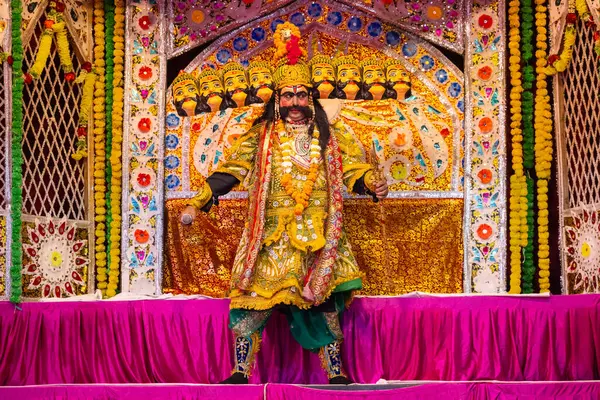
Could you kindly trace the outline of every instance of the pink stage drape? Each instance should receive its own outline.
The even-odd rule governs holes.
[[[149,385],[132,386],[128,385],[116,386],[85,385],[77,386],[32,386],[0,388],[0,398],[26,400],[42,399],[49,400],[77,400],[81,399],[108,400],[118,399],[137,400],[166,400],[175,399],[196,400],[207,399],[230,400],[392,400],[400,399],[405,400],[597,400],[600,396],[600,382],[565,382],[561,383],[434,383],[396,389],[361,390],[363,388],[352,388],[352,390],[328,390],[277,384],[241,386]]]
[[[593,380],[600,378],[600,295],[577,295],[544,298],[512,297],[357,298],[344,316],[343,327],[346,338],[343,348],[343,358],[350,377],[356,382],[373,383],[381,378],[392,380]],[[228,300],[168,300],[40,303],[24,303],[20,312],[10,303],[0,303],[0,385],[18,385],[73,383],[153,383],[158,382],[215,383],[228,376],[233,366],[232,337],[228,329]],[[284,318],[277,314],[268,325],[251,383],[326,383],[326,378],[317,355],[304,351],[294,341]]]

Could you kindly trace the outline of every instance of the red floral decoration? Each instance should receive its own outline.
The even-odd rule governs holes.
[[[485,184],[489,184],[491,182],[493,175],[491,170],[489,169],[481,169],[477,175],[481,183]]]
[[[447,138],[445,137],[449,136],[450,132],[448,128],[445,128],[441,130],[440,133],[443,136],[441,137]]]
[[[137,181],[139,185],[143,187],[147,187],[151,182],[151,178],[149,174],[141,173],[140,173],[137,178]]]
[[[478,77],[482,80],[486,81],[490,79],[493,71],[491,67],[486,65],[486,66],[481,67],[478,71]]]
[[[65,8],[65,4],[62,2],[56,2],[56,11],[60,12],[60,13],[64,12]]]
[[[6,60],[6,61],[11,68],[14,62],[13,56],[9,55]]]
[[[138,77],[143,80],[148,80],[152,78],[153,75],[152,68],[151,68],[147,66],[142,66],[139,70]]]
[[[479,26],[484,29],[489,29],[492,27],[493,23],[493,19],[490,15],[484,14],[479,17],[478,22]]]
[[[145,230],[137,229],[136,231],[135,229],[134,236],[136,241],[141,244],[147,243],[150,237],[149,233]]]
[[[138,128],[140,132],[145,133],[149,132],[151,129],[151,120],[148,118],[141,118],[139,122],[138,123]]]
[[[489,117],[485,117],[480,120],[478,125],[481,132],[484,133],[488,133],[492,131],[493,127],[493,122]]]
[[[79,126],[77,130],[77,134],[78,138],[81,138],[86,136],[87,134],[87,126]]]
[[[577,20],[577,15],[574,13],[568,13],[566,19],[567,24],[575,24]]]
[[[44,25],[45,29],[52,29],[53,26],[55,22],[53,20],[47,19],[48,20],[44,21]]]
[[[556,54],[551,54],[548,59],[548,62],[551,66],[555,64],[560,58],[560,56]]]
[[[74,72],[67,72],[64,77],[65,81],[70,82],[74,81],[76,77]]]
[[[200,123],[196,122],[192,124],[192,130],[195,132],[199,131],[201,128],[202,127]]]
[[[151,22],[150,17],[146,15],[139,18],[138,23],[141,29],[146,30],[147,30],[150,28]]]
[[[288,63],[290,65],[295,65],[299,59],[302,54],[302,50],[299,46],[299,37],[292,35],[290,39],[286,44]]]
[[[484,223],[480,225],[479,226],[477,230],[477,234],[482,240],[486,240],[490,238],[492,236],[493,232],[492,227],[489,225]]]
[[[86,62],[82,65],[82,69],[88,72],[88,73],[91,72],[92,68],[92,64],[90,62]]]
[[[33,82],[33,78],[30,73],[26,73],[23,75],[24,83],[27,84],[31,84]]]

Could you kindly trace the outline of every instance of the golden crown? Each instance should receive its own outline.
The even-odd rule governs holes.
[[[176,85],[181,82],[188,80],[190,80],[196,84],[197,86],[197,81],[195,77],[191,74],[182,70],[174,80],[172,85]]]

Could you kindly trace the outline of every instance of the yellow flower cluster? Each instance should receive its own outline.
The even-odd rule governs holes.
[[[122,177],[121,162],[121,156],[123,136],[124,90],[124,62],[125,50],[124,46],[125,24],[125,0],[116,0],[115,3],[114,50],[113,101],[112,128],[112,149],[110,158],[112,173],[110,192],[112,221],[110,227],[110,257],[109,274],[106,295],[110,297],[115,296],[119,281],[120,263],[121,216],[121,181]]]
[[[35,61],[29,72],[32,78],[38,79],[43,71],[50,53],[53,37],[56,37],[57,48],[62,68],[65,74],[73,72],[73,65],[71,59],[71,54],[69,44],[67,27],[62,12],[56,11],[56,2],[52,0],[49,4],[50,8],[44,23],[44,31],[41,37]]]
[[[40,39],[39,45],[34,64],[30,69],[29,72],[34,79],[39,78],[45,66],[50,53],[54,33],[52,29],[45,29]]]
[[[535,0],[536,7],[535,22],[537,27],[536,44],[536,91],[534,125],[535,131],[535,150],[537,181],[538,223],[538,259],[540,292],[549,292],[550,285],[549,278],[549,250],[548,217],[548,184],[551,174],[551,164],[553,156],[552,135],[552,118],[547,78],[545,69],[547,62],[547,11],[546,0]]]
[[[295,25],[289,22],[285,22],[285,23],[278,25],[276,31],[274,35],[274,47],[276,48],[276,52],[274,56],[275,62],[277,62],[281,59],[287,55],[287,42],[291,36],[296,36],[300,39],[301,35],[299,28]],[[303,55],[306,56],[306,51],[303,49],[301,49]]]
[[[95,244],[96,276],[98,287],[105,296],[106,292],[107,270],[106,235],[106,135],[105,131],[106,125],[105,100],[106,95],[105,76],[105,32],[104,0],[94,0],[94,75],[96,75],[94,91],[93,107],[94,115],[93,133],[94,145],[94,191],[95,213]],[[84,79],[87,83],[88,76],[93,74],[87,74]]]
[[[562,48],[563,49],[557,60],[552,65],[548,65],[545,69],[546,75],[555,75],[556,73],[563,72],[567,69],[572,59],[573,47],[577,37],[575,23],[571,22],[567,22],[567,26],[565,27]],[[589,19],[590,14],[585,0],[569,0],[568,9],[568,14],[574,14],[576,8],[579,17],[585,20]]]
[[[510,104],[511,118],[510,124],[512,144],[512,167],[514,172],[510,179],[510,198],[509,202],[510,212],[510,223],[509,227],[510,237],[509,241],[510,249],[510,264],[511,270],[509,292],[515,294],[521,293],[521,259],[522,249],[527,243],[527,223],[526,219],[527,203],[526,193],[527,195],[526,180],[524,173],[522,140],[523,142],[523,133],[521,128],[522,116],[522,94],[523,90],[521,77],[520,24],[519,14],[520,10],[520,0],[511,0],[509,4],[508,16],[509,24],[509,67],[511,79]],[[525,234],[525,240],[522,239]]]
[[[66,24],[62,19],[62,14],[58,13],[56,14],[60,16],[59,18],[61,21],[53,24],[52,28],[56,37],[57,43],[57,47],[62,69],[64,73],[73,72],[73,66],[71,58],[71,52],[69,47],[69,43]]]

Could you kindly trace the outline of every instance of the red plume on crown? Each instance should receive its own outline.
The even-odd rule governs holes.
[[[288,42],[286,44],[287,56],[289,65],[295,65],[303,54],[299,44],[299,40],[300,40],[298,36],[292,35]]]

